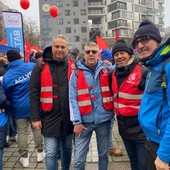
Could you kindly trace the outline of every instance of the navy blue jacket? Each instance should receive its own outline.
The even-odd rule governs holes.
[[[1,82],[0,84],[0,110],[1,108],[0,115],[0,127],[2,127],[7,123],[8,117],[6,113],[7,112],[11,110],[11,103],[7,100],[4,89],[2,86]]]

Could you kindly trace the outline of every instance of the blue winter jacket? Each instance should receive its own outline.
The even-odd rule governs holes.
[[[77,85],[77,77],[75,74],[75,70],[72,74],[70,80],[69,89],[69,93],[70,111],[70,118],[74,125],[76,124],[87,123],[91,123],[100,124],[104,122],[108,121],[112,119],[114,115],[113,111],[107,111],[104,109],[102,100],[101,91],[99,80],[99,74],[102,69],[106,68],[106,66],[102,61],[98,60],[98,63],[95,72],[95,74],[88,68],[84,66],[81,62],[81,60],[79,60],[77,64],[77,66],[78,68],[83,70],[88,86],[92,86],[92,88],[90,91],[90,95],[92,96],[96,96],[96,99],[92,101],[93,108],[92,112],[86,115],[81,116],[80,113],[77,98],[77,90],[78,92]]]
[[[149,71],[147,76],[145,90],[143,95],[139,113],[139,121],[142,128],[148,139],[157,143],[160,144],[157,153],[158,157],[163,161],[167,163],[170,163],[170,62],[167,63],[164,70],[166,71],[166,79],[167,87],[166,92],[167,96],[166,100],[163,100],[163,91],[161,87],[162,80],[161,71],[163,61],[165,61],[167,57],[170,57],[170,37],[163,39],[160,48],[156,51],[155,56],[151,59],[147,61],[147,63]]]
[[[10,62],[8,65],[7,70],[3,78],[3,80],[2,84],[5,90],[7,97],[11,102],[12,106],[12,112],[14,116],[15,119],[20,119],[30,117],[30,107],[29,90],[30,76],[33,68],[35,64],[30,62],[31,63],[23,63],[25,62],[21,59]]]

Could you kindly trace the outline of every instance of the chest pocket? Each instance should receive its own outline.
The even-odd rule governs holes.
[[[147,82],[146,80],[146,84],[145,88],[147,89],[145,89],[147,93],[154,93],[159,90],[161,89],[162,78],[161,75],[161,71],[157,70],[152,71],[154,72],[149,72]]]

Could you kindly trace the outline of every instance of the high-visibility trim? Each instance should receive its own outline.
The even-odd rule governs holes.
[[[106,97],[102,99],[104,100],[103,101],[104,103],[108,102],[112,102],[113,101],[113,97]]]
[[[114,103],[114,107],[121,109],[122,108],[130,108],[139,109],[140,107],[140,105],[136,106],[130,105],[119,104],[115,102]]]
[[[109,87],[107,86],[103,86],[105,87],[101,87],[101,88],[103,92],[110,91]]]
[[[91,101],[90,100],[86,100],[84,101],[78,102],[79,106],[84,106],[92,104],[91,103]]]
[[[82,90],[78,90],[78,94],[80,95],[89,93],[88,92],[88,89],[84,89]]]
[[[120,95],[118,96],[126,99],[138,100],[141,100],[142,96],[142,94],[131,94],[120,92],[118,94]]]
[[[170,51],[170,44],[168,44],[163,50],[160,55],[163,55]]]
[[[43,103],[52,103],[52,98],[42,98],[39,100]]]
[[[44,87],[41,87],[41,92],[53,91],[52,90],[52,86],[48,86]]]

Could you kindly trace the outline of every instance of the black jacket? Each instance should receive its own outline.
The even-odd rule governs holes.
[[[48,62],[50,67],[53,84],[57,84],[58,86],[53,88],[53,94],[59,96],[57,99],[53,99],[53,107],[52,111],[48,112],[45,112],[40,109],[40,95],[41,81],[40,77],[43,67],[42,69],[43,64],[38,61],[37,62],[32,72],[30,84],[30,93],[31,117],[32,121],[41,120],[42,124],[42,132],[43,136],[50,137],[60,137],[73,133],[73,126],[70,120],[69,108],[68,93],[68,77],[67,79],[68,65],[67,58],[64,58],[63,61],[59,62],[53,60],[52,56],[51,47],[49,48],[48,46],[48,49],[44,51],[43,56],[43,62]]]
[[[11,103],[7,100],[4,89],[2,86],[1,82],[0,84],[0,109],[5,109],[5,111],[6,113],[10,111],[11,111],[12,105],[11,107]]]

